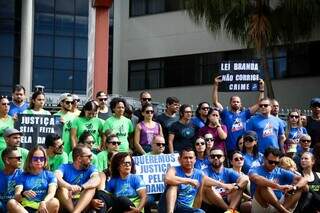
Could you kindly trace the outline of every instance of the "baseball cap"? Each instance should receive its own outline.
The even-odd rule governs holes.
[[[79,96],[75,94],[72,94],[73,101],[74,100],[75,100],[79,102],[80,100]]]
[[[73,98],[71,94],[69,93],[64,93],[60,95],[58,102],[58,104],[62,102],[63,101],[67,100],[68,101],[73,101]]]
[[[24,134],[18,130],[14,128],[7,128],[4,132],[4,137],[8,137],[14,134],[18,134],[22,136]]]
[[[318,97],[314,97],[316,98],[312,98],[310,104],[311,107],[316,104],[320,104],[320,98]]]
[[[249,131],[251,130],[247,131],[246,131],[243,136],[243,138],[249,137],[253,139],[253,140],[257,140],[257,135],[255,131]]]
[[[106,92],[105,94],[103,91],[101,91],[97,93],[96,98],[100,99],[101,98],[107,98]]]

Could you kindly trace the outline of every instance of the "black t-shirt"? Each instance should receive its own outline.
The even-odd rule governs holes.
[[[178,122],[173,123],[169,131],[169,134],[173,134],[175,135],[173,143],[174,150],[175,152],[179,152],[184,148],[186,148],[193,147],[193,143],[195,139],[195,127],[192,123],[191,120],[189,123],[185,124],[182,124],[180,121],[176,121]]]
[[[311,137],[312,142],[311,146],[314,147],[315,143],[320,143],[320,120],[315,120],[310,116],[308,116],[307,119],[307,124],[306,128],[308,133]]]
[[[157,115],[156,121],[161,125],[164,137],[167,142],[168,138],[168,134],[169,130],[174,122],[177,122],[179,120],[179,116],[170,117],[168,116],[164,113],[163,113],[158,116]]]

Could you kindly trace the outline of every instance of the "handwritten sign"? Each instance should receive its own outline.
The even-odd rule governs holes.
[[[146,184],[147,192],[149,194],[161,193],[164,192],[165,187],[164,182],[164,177],[168,168],[172,166],[176,166],[180,165],[178,161],[178,154],[162,154],[160,155],[151,155],[135,156],[133,157],[136,167],[136,174],[139,174]]]
[[[219,91],[230,92],[256,91],[260,90],[259,89],[260,70],[260,66],[259,61],[253,60],[251,61],[237,61],[221,62],[220,67],[220,74],[222,77],[222,82],[220,88],[219,86]]]

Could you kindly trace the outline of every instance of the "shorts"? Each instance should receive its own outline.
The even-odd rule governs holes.
[[[40,202],[32,201],[25,199],[27,198],[22,198],[21,205],[24,207],[28,207],[34,209],[38,210],[37,209],[39,208]]]
[[[252,201],[252,208],[251,213],[275,213],[279,211],[271,205],[269,205],[269,206],[265,208],[261,206],[255,198],[255,196]],[[283,195],[280,200],[279,200],[281,204],[283,204],[285,199],[285,196]],[[298,204],[298,202],[297,202],[293,209],[287,209],[292,212],[294,211]]]

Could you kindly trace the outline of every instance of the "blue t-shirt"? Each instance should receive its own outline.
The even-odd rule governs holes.
[[[302,127],[292,127],[289,131],[288,135],[288,139],[292,139],[297,145],[299,142],[299,140],[302,134],[307,134],[307,132],[306,128]]]
[[[279,184],[282,185],[292,184],[293,181],[295,176],[291,171],[286,170],[279,167],[277,167],[273,170],[271,172],[267,171],[264,167],[264,165],[260,165],[262,166],[251,168],[249,171],[249,175],[254,174],[260,175],[260,176],[264,177],[269,180]],[[251,182],[250,188],[251,194],[253,197],[256,189],[256,184],[253,182]],[[278,199],[279,199],[282,197],[283,193],[282,191],[278,190],[273,190]]]
[[[251,167],[259,166],[263,164],[263,160],[264,158],[263,154],[259,152],[257,156],[255,157],[252,155],[247,154],[249,153],[243,153],[244,161],[243,167],[242,168],[244,173],[247,174],[248,174],[249,171]]]
[[[206,157],[203,159],[196,158],[196,162],[195,163],[194,168],[201,170],[205,170],[211,163],[208,158],[209,157]]]
[[[284,128],[283,126],[277,118],[271,115],[267,117],[266,117],[260,114],[258,114],[249,119],[246,126],[247,130],[251,130],[256,132],[258,137],[258,148],[259,152],[264,153],[265,149],[269,147],[279,148],[279,144],[278,140],[279,136],[284,134]]]
[[[228,152],[235,150],[236,150],[237,138],[242,135],[244,134],[246,127],[246,121],[251,117],[250,110],[248,109],[243,110],[238,113],[230,111],[226,109],[225,109],[220,112],[221,119],[223,124],[227,126],[228,135],[226,141],[226,147]]]
[[[57,180],[53,172],[47,170],[43,170],[43,171],[36,175],[24,172],[23,172],[17,180],[17,186],[23,186],[23,190],[26,191],[31,190],[35,192],[36,196],[32,198],[26,198],[27,200],[32,201],[39,202],[43,201],[46,195],[47,195],[48,189],[51,184],[57,185]]]
[[[229,184],[230,183],[236,183],[238,179],[240,176],[240,174],[239,174],[232,169],[223,167],[220,172],[217,172],[213,170],[212,166],[209,166],[204,172],[207,176],[220,182]],[[227,195],[226,189],[217,187],[215,189],[222,197],[226,197]]]
[[[22,170],[20,169],[16,169],[11,175],[7,175],[2,171],[0,171],[0,201],[4,207],[5,207],[8,201],[14,197],[15,193],[15,188],[17,180],[21,174],[22,172]]]
[[[20,114],[24,111],[28,109],[29,105],[29,103],[25,102],[24,103],[22,106],[18,106],[16,105],[12,102],[10,102],[10,109],[8,113],[10,116],[14,116],[16,114]]]
[[[191,120],[192,124],[198,129],[199,129],[205,126],[205,121],[204,121],[200,118],[196,116],[194,117],[192,117]]]
[[[56,172],[61,172],[63,177],[63,180],[70,184],[74,185],[78,185],[80,186],[88,181],[93,174],[98,174],[97,169],[93,166],[91,165],[89,168],[85,169],[79,170],[74,167],[72,163],[68,163],[70,164],[62,164]]]
[[[192,185],[188,184],[179,184],[178,186],[178,190],[177,199],[176,201],[180,204],[190,207],[194,206],[193,205],[194,200],[199,189],[200,188],[193,187]],[[203,179],[203,175],[204,175],[202,171],[197,169],[194,169],[192,174],[191,176],[187,176],[183,170],[181,166],[176,166],[178,167],[175,167],[176,172],[176,176],[180,177],[193,179],[198,181],[199,185],[201,184]]]
[[[137,192],[142,189],[146,189],[146,186],[144,182],[141,178],[140,176],[134,174],[130,174],[124,179],[123,179],[119,177],[114,178],[116,177],[111,178],[108,182],[106,186],[106,191],[113,194],[118,197],[122,196],[127,197],[133,202],[134,202],[139,199],[139,196]]]

